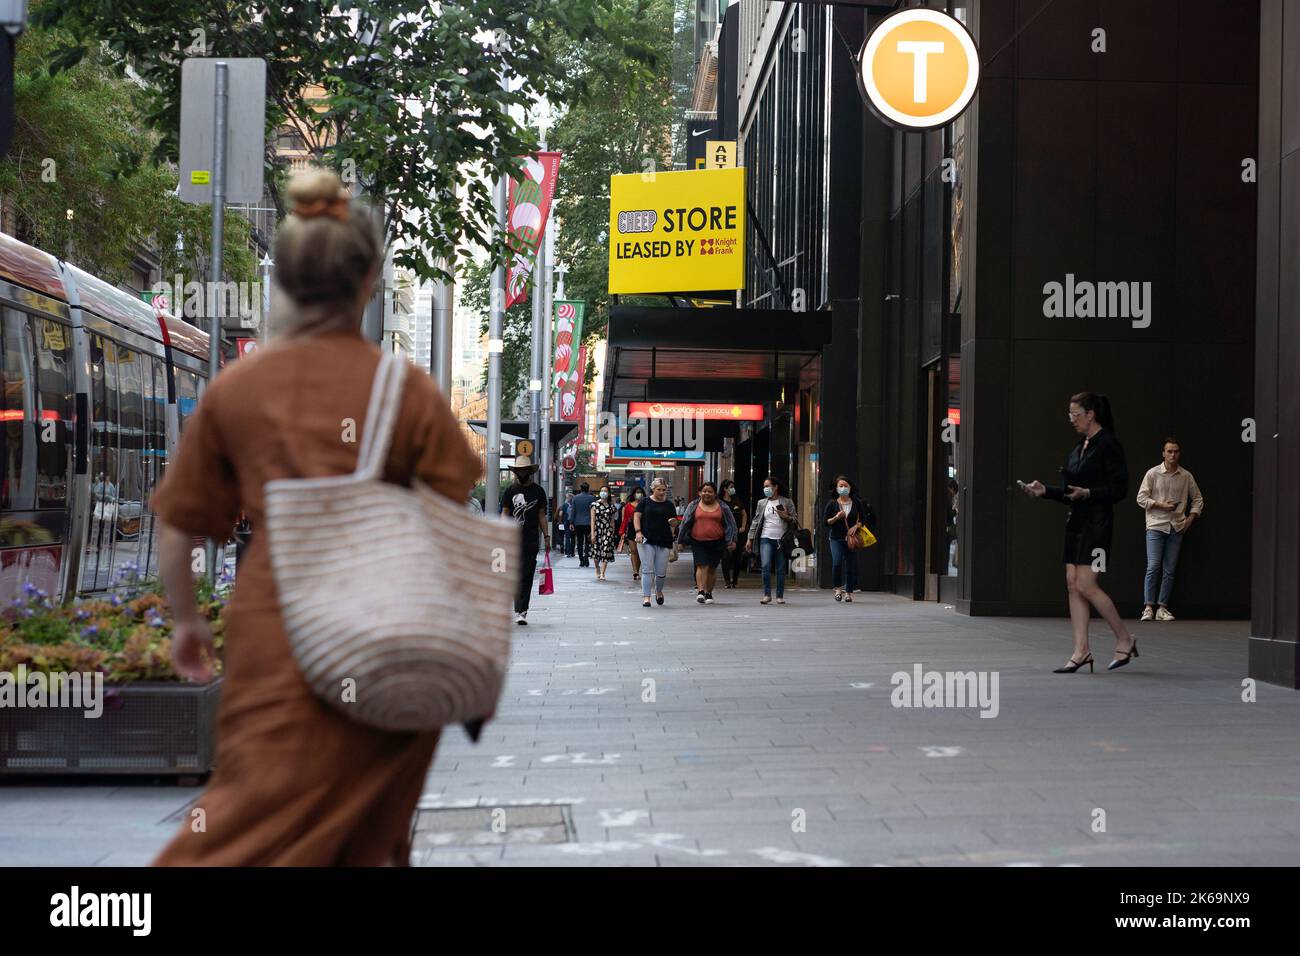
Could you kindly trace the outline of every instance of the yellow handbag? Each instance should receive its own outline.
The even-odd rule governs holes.
[[[857,532],[862,548],[870,547],[876,544],[877,540],[873,533],[864,525],[860,525]]]

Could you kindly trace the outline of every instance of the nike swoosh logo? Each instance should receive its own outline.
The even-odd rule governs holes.
[[[689,134],[693,137],[697,137],[706,133],[711,132],[711,128],[698,131],[693,131]]]

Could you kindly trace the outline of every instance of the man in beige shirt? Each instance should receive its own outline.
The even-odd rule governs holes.
[[[1146,511],[1146,545],[1147,561],[1144,589],[1144,607],[1141,620],[1171,621],[1175,619],[1167,607],[1174,580],[1175,569],[1183,537],[1203,512],[1203,499],[1193,476],[1179,465],[1181,450],[1177,439],[1167,438],[1162,446],[1163,463],[1149,470],[1143,478],[1137,496],[1137,504]],[[1184,512],[1189,499],[1191,503],[1190,511]]]

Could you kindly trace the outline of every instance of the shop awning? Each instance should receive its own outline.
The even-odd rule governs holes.
[[[549,433],[551,447],[556,448],[561,444],[576,438],[579,426],[577,422],[551,421]],[[525,439],[530,438],[530,427],[528,421],[509,420],[501,423],[502,438]],[[487,435],[487,420],[469,420],[465,423],[478,434]]]
[[[772,402],[781,397],[781,387],[801,383],[831,337],[831,313],[729,308],[663,308],[613,305],[610,310],[602,408],[614,410],[631,401]]]

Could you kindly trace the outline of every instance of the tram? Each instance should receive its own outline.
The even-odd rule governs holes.
[[[146,503],[202,393],[207,375],[208,334],[45,252],[0,233],[0,428],[4,437],[3,469],[0,473],[0,599],[7,607],[29,583],[58,600],[114,588],[127,575],[156,576],[158,563],[158,537]]]

